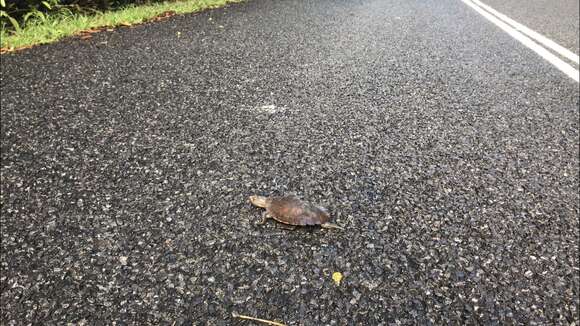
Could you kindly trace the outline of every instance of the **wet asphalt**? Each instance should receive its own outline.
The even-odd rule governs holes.
[[[496,10],[516,21],[554,41],[578,55],[580,51],[580,1],[572,0],[559,0],[555,1],[543,0],[512,0],[508,1],[494,0],[482,1]]]
[[[89,40],[74,39],[1,56],[1,233],[0,274],[1,324],[246,325],[251,323],[231,318],[232,312],[297,325],[579,324],[579,85],[457,0],[357,1],[252,0],[241,4],[144,25],[96,34]],[[308,227],[289,232],[272,222],[260,227],[261,211],[247,203],[248,196],[290,193],[326,206],[343,231]],[[336,271],[344,276],[339,286],[331,276]]]

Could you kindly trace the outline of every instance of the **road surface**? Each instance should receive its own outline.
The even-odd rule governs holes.
[[[5,325],[34,323],[81,324],[248,325],[231,317],[232,312],[294,325],[505,324],[579,324],[579,84],[459,0],[250,1],[225,8],[98,34],[87,40],[73,39],[2,56],[1,141],[1,323]],[[251,194],[273,195],[289,193],[325,205],[345,231],[310,228],[287,231],[272,222],[258,227],[261,212],[246,201]],[[331,275],[338,271],[344,276],[340,285],[334,284]],[[515,13],[496,8],[516,20]]]

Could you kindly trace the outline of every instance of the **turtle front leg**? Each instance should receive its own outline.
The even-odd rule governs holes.
[[[331,223],[325,223],[321,224],[322,229],[323,228],[336,229],[344,230],[344,228],[338,225]]]
[[[262,225],[266,223],[268,219],[272,218],[268,215],[267,211],[266,211],[262,214],[262,218],[259,222],[255,223],[258,225]]]

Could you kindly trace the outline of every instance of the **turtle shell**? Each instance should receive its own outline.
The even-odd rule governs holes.
[[[330,220],[330,214],[322,207],[307,203],[294,196],[287,196],[285,197],[277,197],[271,198],[267,208],[267,212],[271,217],[280,222],[285,224],[302,226],[309,225],[318,225],[326,223]]]

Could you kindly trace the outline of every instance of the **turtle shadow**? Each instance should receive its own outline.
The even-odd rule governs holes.
[[[322,231],[322,227],[314,225],[295,225],[297,226],[292,225],[288,225],[274,220],[270,220],[262,224],[258,222],[253,222],[253,227],[257,229],[278,230],[286,231],[290,233],[308,233],[308,234],[320,232]]]

